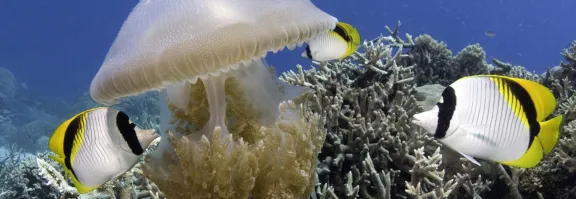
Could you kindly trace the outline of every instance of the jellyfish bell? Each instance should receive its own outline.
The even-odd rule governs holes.
[[[162,92],[160,117],[162,137],[157,150],[150,156],[160,162],[164,153],[175,153],[171,135],[195,142],[205,138],[211,141],[216,128],[225,137],[230,133],[229,124],[234,121],[227,114],[230,103],[249,102],[252,115],[257,115],[258,125],[265,126],[275,122],[280,114],[279,105],[283,101],[292,97],[294,92],[278,89],[282,86],[276,77],[268,72],[268,66],[264,59],[266,53],[280,51],[287,47],[291,49],[335,27],[337,19],[319,9],[308,0],[141,0],[126,19],[90,86],[90,94],[93,100],[102,104],[114,104],[124,97],[139,95],[148,91],[157,90]],[[198,125],[196,116],[192,115],[192,109],[206,109],[209,116]],[[169,172],[166,167],[157,167],[158,172]],[[235,95],[230,93],[232,88],[242,94]],[[193,97],[198,95],[203,95],[202,100]],[[206,106],[202,106],[201,101],[207,101]],[[195,124],[188,128],[186,124]]]

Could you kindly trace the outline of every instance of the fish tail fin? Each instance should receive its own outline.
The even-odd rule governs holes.
[[[541,160],[543,156],[542,150],[542,146],[537,136],[522,157],[515,160],[508,161],[504,161],[498,162],[504,165],[517,167],[522,168],[531,168],[537,165]]]
[[[542,144],[542,147],[544,151],[544,154],[549,154],[554,148],[559,138],[559,133],[561,124],[563,121],[563,116],[561,115],[548,120],[543,122],[540,122],[540,131],[538,135],[537,136],[540,140]]]
[[[559,129],[562,122],[563,116],[558,116],[554,118],[544,122],[540,122],[541,129],[528,149],[523,156],[516,160],[500,162],[501,164],[523,168],[530,168],[536,166],[540,162],[544,155],[548,154],[552,151],[556,144],[558,140],[559,136]]]

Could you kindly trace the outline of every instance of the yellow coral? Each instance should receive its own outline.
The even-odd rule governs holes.
[[[274,125],[261,126],[257,120],[259,116],[254,109],[255,104],[250,102],[234,78],[227,78],[225,84],[225,91],[227,99],[226,114],[226,120],[234,119],[227,128],[231,133],[224,133],[221,127],[215,127],[211,139],[203,134],[200,140],[191,140],[186,136],[170,133],[170,142],[174,148],[174,154],[165,154],[161,162],[168,165],[170,174],[158,174],[154,169],[153,164],[143,166],[144,174],[158,185],[168,198],[173,199],[186,198],[230,198],[237,199],[246,198],[265,199],[308,198],[314,187],[316,156],[321,148],[325,135],[318,115],[306,115],[302,109],[301,105],[297,105],[290,101],[283,102],[278,106],[280,113]],[[201,92],[203,82],[199,82],[190,85],[190,100],[185,111],[169,104],[173,119],[172,123],[178,133],[185,132],[193,132],[198,129],[190,126],[200,127],[208,121],[209,113],[207,107],[205,92]]]

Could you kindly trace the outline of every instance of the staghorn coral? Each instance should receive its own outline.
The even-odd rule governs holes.
[[[422,85],[438,83],[445,85],[448,83],[447,79],[454,79],[452,78],[447,78],[453,75],[452,71],[444,69],[448,69],[452,59],[452,52],[448,49],[446,44],[442,42],[439,43],[429,35],[425,34],[417,37],[414,39],[415,44],[413,48],[411,48],[409,55],[412,56],[410,60],[419,67],[415,68],[416,85]]]
[[[508,63],[504,63],[494,58],[492,59],[493,65],[486,62],[486,54],[480,44],[468,45],[454,56],[445,43],[437,41],[427,34],[423,34],[414,39],[414,45],[409,46],[410,48],[406,56],[402,59],[402,63],[409,65],[417,65],[414,68],[415,73],[416,85],[420,86],[434,84],[438,84],[446,86],[460,78],[465,76],[481,74],[507,74],[512,73],[520,77],[530,79],[538,78],[537,76],[527,71],[522,66],[513,66]]]
[[[16,172],[16,176],[26,176],[26,182],[30,181],[34,183],[34,187],[42,187],[42,190],[19,191],[12,186],[8,196],[12,197],[16,195],[21,195],[27,198],[33,196],[32,193],[43,197],[41,198],[59,198],[66,199],[70,198],[95,199],[117,198],[118,199],[166,199],[163,193],[158,190],[157,186],[144,177],[140,168],[140,164],[137,164],[134,168],[122,175],[112,181],[106,183],[94,191],[86,194],[79,194],[68,179],[64,177],[64,173],[59,164],[48,158],[48,153],[37,154],[36,160],[30,159],[25,161],[20,165],[26,165],[30,170],[25,170]]]
[[[410,35],[406,34],[407,42],[399,38],[397,25],[393,32],[388,28],[390,36],[382,36],[370,41],[365,42],[361,49],[365,53],[357,52],[349,59],[331,62],[313,62],[319,67],[305,70],[299,64],[296,71],[290,71],[282,74],[281,79],[295,85],[307,86],[315,91],[305,102],[306,111],[319,114],[326,119],[327,137],[319,157],[317,169],[319,180],[314,198],[437,198],[462,194],[472,196],[486,191],[487,183],[469,169],[457,168],[456,175],[446,176],[439,152],[439,144],[429,136],[409,125],[410,116],[422,110],[419,101],[427,100],[425,96],[416,101],[417,93],[414,82],[414,65],[407,65],[410,55],[402,54],[402,48],[414,46]],[[399,48],[395,53],[393,48]]]
[[[560,134],[560,139],[552,155],[545,156],[540,164],[533,168],[529,169],[505,168],[507,169],[490,169],[482,168],[478,174],[483,174],[492,179],[496,179],[495,183],[491,189],[499,191],[487,193],[486,197],[533,198],[572,198],[576,193],[574,175],[565,175],[568,173],[574,174],[576,161],[576,149],[575,144],[576,128],[574,128],[576,116],[575,112],[576,100],[574,93],[575,84],[574,77],[576,66],[573,58],[576,50],[576,41],[572,46],[567,49],[563,50],[562,54],[566,60],[566,63],[563,62],[558,66],[552,68],[540,75],[527,71],[524,67],[506,63],[494,58],[491,60],[495,65],[486,64],[471,64],[477,68],[484,65],[485,70],[477,70],[469,75],[482,74],[496,74],[522,78],[539,82],[550,88],[556,97],[558,104],[558,109],[550,118],[563,113],[565,121]],[[437,79],[438,74],[432,72],[420,77],[422,79]],[[478,52],[471,54],[481,55],[484,53]],[[472,63],[481,63],[478,59]],[[412,56],[408,58],[419,58]],[[482,56],[471,56],[472,58]],[[434,59],[429,62],[434,63]]]

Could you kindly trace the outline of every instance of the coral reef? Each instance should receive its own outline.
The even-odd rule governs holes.
[[[576,193],[576,99],[574,94],[576,74],[576,41],[561,53],[565,61],[541,74],[535,74],[520,66],[494,59],[488,64],[482,47],[476,44],[466,47],[454,56],[444,43],[436,41],[429,35],[421,35],[412,39],[411,35],[399,35],[399,25],[394,29],[387,28],[389,34],[363,43],[358,52],[344,60],[328,62],[314,62],[315,67],[306,70],[298,64],[297,70],[283,73],[279,79],[290,84],[307,87],[313,91],[291,101],[285,101],[278,106],[280,119],[268,125],[259,125],[257,107],[246,101],[248,94],[238,87],[237,79],[229,78],[224,83],[224,91],[229,101],[226,107],[229,135],[225,136],[220,128],[214,128],[211,138],[205,137],[195,140],[174,134],[169,138],[175,149],[173,156],[165,156],[167,162],[173,162],[169,180],[149,169],[144,161],[127,173],[90,194],[79,195],[64,176],[62,169],[43,152],[32,157],[25,153],[45,150],[41,147],[55,126],[50,126],[79,111],[98,105],[86,94],[72,106],[53,100],[15,100],[24,98],[22,88],[8,70],[0,70],[0,77],[7,77],[5,88],[0,88],[0,141],[5,150],[0,151],[0,198],[266,198],[383,198],[573,198]],[[551,88],[557,98],[559,106],[553,116],[563,114],[565,119],[559,141],[552,155],[546,156],[538,166],[530,169],[507,168],[491,162],[481,161],[482,166],[477,166],[461,158],[409,123],[412,115],[433,107],[444,87],[460,77],[476,74],[499,74],[535,80]],[[159,129],[160,99],[158,91],[123,99],[114,107],[129,113],[140,126]],[[187,105],[192,108],[186,112],[170,105],[174,119],[172,125],[178,126],[178,118],[184,118],[195,126],[201,126],[209,120],[206,91],[203,80],[187,86],[195,91]]]
[[[115,180],[107,183],[95,191],[87,194],[81,195],[71,185],[72,183],[64,177],[64,173],[61,167],[56,162],[49,158],[47,152],[38,154],[34,157],[23,158],[18,154],[18,150],[12,146],[9,154],[2,159],[0,170],[0,198],[4,199],[55,198],[70,199],[74,198],[95,199],[115,198],[122,199],[142,199],[146,198],[153,199],[162,199],[167,198],[159,191],[158,187],[143,176],[138,163],[132,170],[126,173]]]
[[[328,131],[324,145],[320,154],[318,167],[319,185],[313,198],[396,198],[400,197],[417,198],[442,198],[459,195],[478,195],[485,191],[488,184],[479,175],[469,176],[473,169],[468,165],[459,168],[455,174],[448,175],[442,163],[450,158],[444,158],[438,143],[426,134],[411,126],[409,122],[413,114],[422,111],[421,103],[435,98],[417,93],[414,75],[414,69],[420,61],[412,60],[413,56],[401,53],[404,47],[418,47],[407,33],[405,42],[398,35],[398,25],[393,31],[388,28],[390,36],[383,36],[364,43],[361,52],[357,52],[349,59],[332,62],[315,63],[319,69],[303,70],[301,66],[297,66],[298,71],[282,73],[281,79],[292,84],[311,87],[315,92],[306,103],[307,111],[320,114],[327,119],[325,127]],[[484,55],[472,46],[453,59],[461,60],[463,64],[482,63],[480,58],[472,56]],[[459,70],[455,75],[464,75],[470,70]],[[452,59],[445,56],[436,56],[441,58]],[[431,60],[435,65],[437,60]]]
[[[476,74],[484,74],[488,72],[489,68],[486,63],[486,55],[482,48],[479,44],[468,45],[453,57],[451,52],[445,43],[434,40],[430,35],[425,34],[414,38],[414,45],[410,46],[410,51],[406,54],[408,55],[405,60],[407,65],[416,65],[415,70],[415,84],[419,86],[430,84],[439,84],[445,86],[450,84],[461,77]]]

